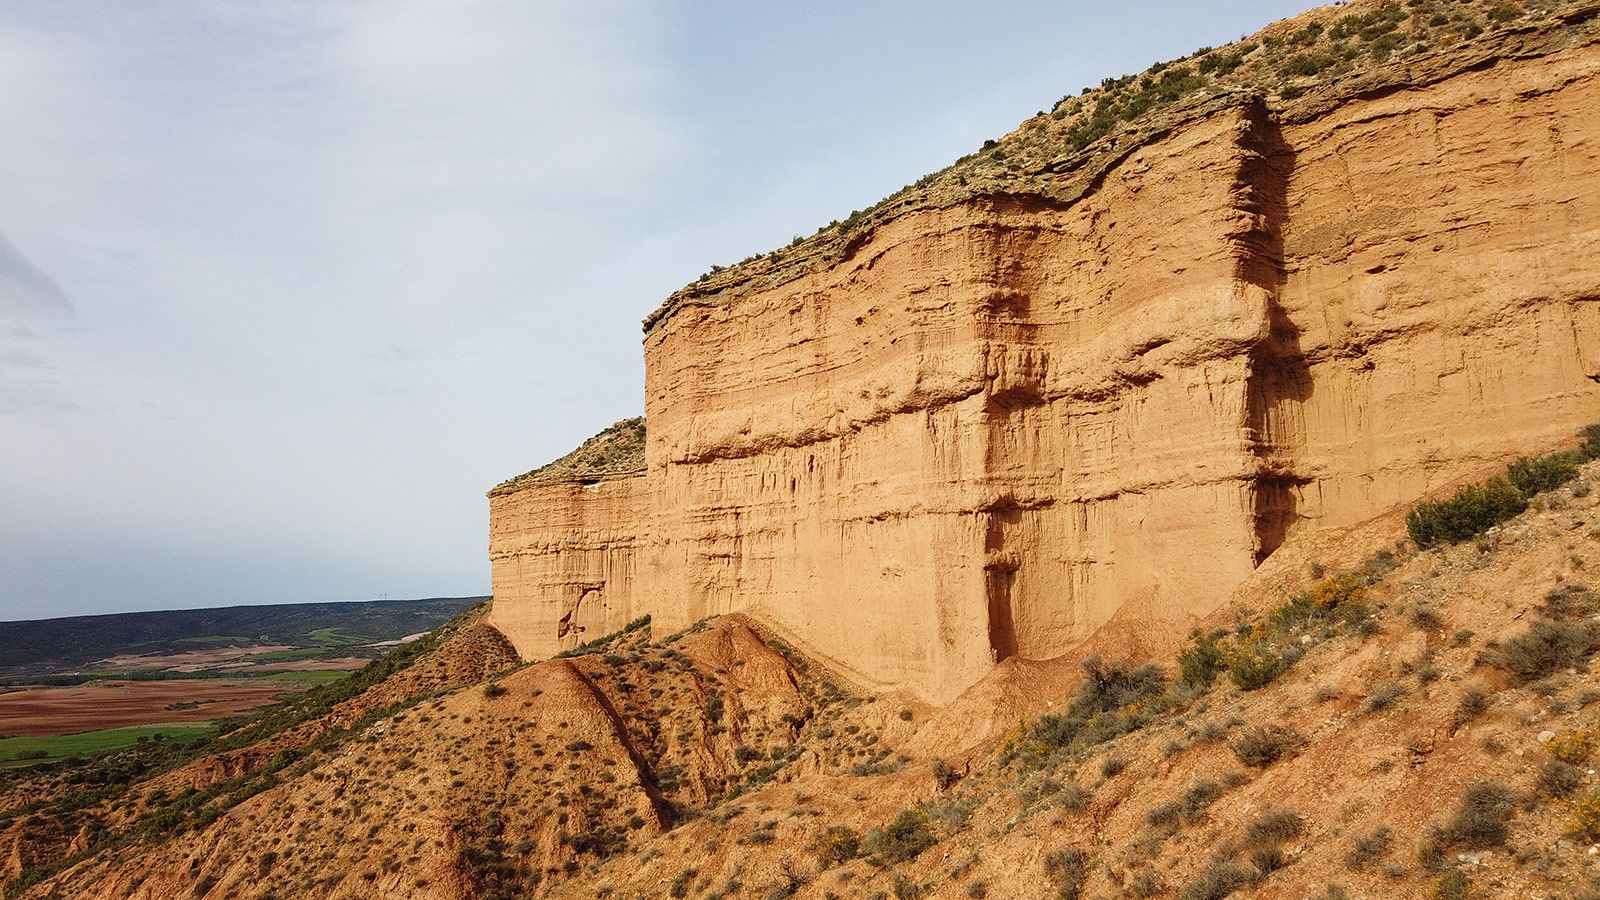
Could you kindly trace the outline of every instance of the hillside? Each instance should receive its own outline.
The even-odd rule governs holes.
[[[515,657],[499,634],[481,624],[482,604],[337,682],[319,685],[285,703],[233,725],[220,734],[189,741],[150,741],[104,755],[0,772],[0,868],[9,896],[88,856],[141,851],[148,845],[179,841],[214,822],[239,803],[275,786],[296,763],[303,774],[315,765],[302,759],[332,752],[358,738],[371,723],[459,685],[470,684],[515,663]]]
[[[0,677],[18,678],[77,672],[122,656],[122,669],[149,668],[138,664],[138,657],[154,658],[224,647],[330,651],[374,655],[363,647],[430,631],[486,597],[236,606],[204,609],[154,611],[22,621],[0,622]]]
[[[1477,520],[1461,512],[1477,488],[1412,518],[1417,525],[1468,522],[1461,539],[1419,551],[1406,536],[1405,510],[1371,523],[1218,614],[1182,654],[1145,668],[1084,653],[1049,661],[1012,661],[942,710],[894,695],[868,695],[737,616],[708,621],[680,634],[656,636],[645,622],[567,657],[517,667],[468,618],[454,623],[402,666],[332,708],[343,729],[315,717],[285,731],[270,721],[224,741],[235,749],[111,789],[87,807],[59,799],[5,815],[11,844],[48,859],[46,835],[87,850],[23,896],[400,897],[1212,897],[1579,896],[1600,877],[1590,846],[1600,839],[1600,785],[1592,774],[1595,687],[1587,666],[1599,644],[1600,464],[1549,456],[1512,473],[1533,496]],[[5,802],[39,794],[40,782],[9,783]]]

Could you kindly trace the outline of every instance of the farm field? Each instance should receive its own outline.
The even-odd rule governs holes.
[[[311,687],[315,681],[277,678],[140,681],[96,681],[74,686],[22,688],[0,693],[0,737],[60,735],[137,725],[208,721],[236,715],[264,706]]]
[[[0,770],[56,761],[72,757],[119,749],[137,744],[142,740],[188,740],[210,734],[215,728],[209,721],[152,725],[142,725],[103,729],[64,735],[20,736],[0,739]]]
[[[22,622],[0,622],[0,768],[9,769],[130,746],[141,740],[183,740],[211,732],[215,723],[257,711],[339,679],[416,638],[475,602],[477,598],[443,598],[434,600],[264,606],[124,614]]]

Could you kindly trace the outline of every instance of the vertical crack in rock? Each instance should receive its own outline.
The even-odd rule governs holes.
[[[980,511],[985,521],[985,551],[984,584],[987,601],[988,638],[993,661],[997,663],[1018,653],[1018,642],[1013,604],[1013,593],[1018,565],[1015,560],[1015,553],[1007,553],[1006,534],[1007,528],[1015,528],[1021,519],[1022,511],[1012,502],[1004,502]]]
[[[974,304],[974,334],[984,347],[984,400],[980,414],[984,481],[1006,492],[977,509],[983,543],[983,611],[990,657],[995,664],[1023,651],[1018,624],[1018,575],[1033,533],[1024,530],[1024,511],[1013,491],[1017,486],[1019,464],[1029,456],[1017,446],[1040,426],[1029,418],[1047,402],[1045,384],[1049,361],[1048,350],[1041,346],[1034,300],[1040,288],[1038,267],[1022,264],[1021,259],[1037,236],[1022,223],[1036,223],[1052,206],[1038,198],[1014,197],[996,201],[985,210],[992,221],[984,236],[990,243],[980,258],[986,260],[988,289]]]
[[[1254,523],[1254,561],[1258,566],[1282,544],[1299,517],[1299,491],[1307,481],[1295,468],[1305,443],[1304,404],[1313,391],[1313,382],[1300,340],[1300,332],[1280,301],[1285,279],[1283,229],[1287,215],[1287,188],[1295,163],[1294,151],[1285,143],[1278,124],[1259,100],[1247,109],[1240,144],[1243,153],[1236,191],[1240,209],[1249,225],[1237,238],[1239,249],[1237,279],[1247,289],[1261,290],[1266,298],[1266,323],[1262,338],[1250,352],[1244,430],[1247,451],[1254,457],[1248,499]]]

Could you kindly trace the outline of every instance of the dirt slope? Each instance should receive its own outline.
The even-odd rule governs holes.
[[[1589,646],[1546,673],[1517,673],[1511,652],[1536,620],[1592,630],[1600,600],[1589,588],[1600,572],[1600,464],[1589,464],[1577,480],[1535,499],[1533,508],[1478,540],[1440,549],[1369,555],[1359,577],[1306,567],[1216,620],[1240,644],[1285,618],[1295,593],[1359,582],[1353,599],[1276,632],[1297,658],[1261,688],[1241,690],[1223,670],[1209,688],[1176,684],[1176,662],[1160,661],[1165,681],[1052,731],[1051,716],[1071,717],[1085,697],[1079,659],[1008,665],[942,711],[890,696],[867,697],[736,616],[710,621],[685,634],[654,637],[647,626],[616,637],[587,655],[524,666],[368,721],[352,739],[281,770],[277,783],[194,830],[101,852],[27,895],[271,897],[1057,897],[1171,897],[1422,897],[1467,878],[1482,897],[1574,897],[1599,873],[1587,837],[1569,836],[1575,805],[1599,787],[1580,746],[1595,725],[1600,688],[1586,668]],[[1385,543],[1402,534],[1394,518],[1373,525]],[[1473,790],[1476,818],[1451,824]],[[1128,669],[1101,667],[1113,687]],[[1560,752],[1579,764],[1566,770],[1550,762]]]

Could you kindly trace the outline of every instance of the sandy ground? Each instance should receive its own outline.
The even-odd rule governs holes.
[[[142,682],[111,681],[65,687],[28,688],[0,694],[0,735],[58,735],[96,729],[158,723],[208,720],[233,715],[269,704],[284,695],[300,692],[311,685],[250,680],[194,680]],[[168,710],[168,704],[196,702],[200,705],[192,709]]]

